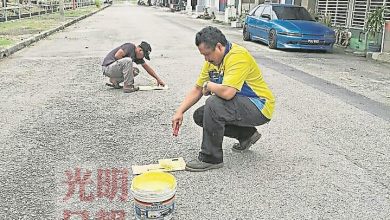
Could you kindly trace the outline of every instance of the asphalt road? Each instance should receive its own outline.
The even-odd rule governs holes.
[[[0,61],[0,127],[0,219],[66,219],[84,215],[88,219],[98,219],[114,210],[127,219],[133,219],[133,201],[129,189],[132,177],[131,165],[152,164],[163,157],[183,157],[187,161],[196,156],[201,143],[201,129],[191,120],[194,110],[203,103],[204,99],[186,113],[184,124],[177,139],[171,136],[170,120],[172,115],[189,88],[194,85],[203,60],[194,44],[194,35],[205,25],[218,25],[207,21],[194,19],[187,15],[164,12],[160,9],[118,4],[104,10],[7,58]],[[315,53],[291,51],[270,50],[264,45],[252,42],[242,42],[239,30],[223,26],[219,26],[231,41],[244,45],[253,53],[276,97],[276,110],[272,122],[258,128],[263,138],[246,153],[234,153],[229,149],[235,140],[226,139],[224,143],[225,168],[202,173],[174,172],[177,182],[175,219],[390,219],[390,106],[389,65],[339,53]],[[100,65],[103,57],[113,48],[125,42],[138,43],[145,39],[153,45],[150,64],[168,85],[170,90],[125,94],[119,90],[112,90],[104,85],[107,79],[102,76]],[[151,82],[144,70],[136,80],[136,84],[147,84]],[[111,174],[111,179],[104,178],[104,174]]]

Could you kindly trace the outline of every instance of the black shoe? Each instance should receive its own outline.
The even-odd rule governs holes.
[[[255,143],[261,138],[261,134],[256,131],[251,137],[245,140],[239,141],[239,143],[235,143],[232,148],[232,150],[238,152],[242,152],[247,150]]]
[[[114,84],[106,83],[106,86],[113,87],[111,88],[117,89],[121,89],[122,87],[123,86],[119,85],[119,83]]]
[[[224,164],[223,163],[223,162],[216,164],[207,163],[199,160],[200,159],[196,159],[189,161],[186,165],[185,169],[188,171],[195,172],[201,172],[206,171],[211,169],[215,169],[222,168]]]
[[[123,92],[126,93],[131,93],[139,90],[139,87],[135,86],[124,86],[123,88]]]

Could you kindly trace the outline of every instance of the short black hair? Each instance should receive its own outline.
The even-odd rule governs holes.
[[[221,43],[224,47],[227,43],[227,41],[225,36],[218,28],[210,26],[208,26],[204,28],[196,34],[195,42],[196,46],[198,46],[202,43],[203,43],[208,47],[214,50],[217,44],[217,43]]]

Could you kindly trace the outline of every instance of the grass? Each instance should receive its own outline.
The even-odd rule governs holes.
[[[96,5],[92,5],[90,6],[79,8],[75,10],[69,10],[65,11],[64,15],[66,18],[70,18],[79,17],[83,15],[88,14],[99,9],[97,7]],[[57,13],[56,14],[59,18],[59,14]]]
[[[45,14],[38,16],[34,16],[30,18],[27,18],[5,22],[2,22],[0,26],[0,48],[4,48],[9,47],[27,38],[48,30],[52,28],[56,27],[66,22],[98,10],[98,8],[94,5],[90,5],[92,6],[81,7],[74,10],[66,10],[64,13],[64,18],[63,20],[58,12],[50,14]]]
[[[0,34],[5,35],[17,35],[21,33],[27,34],[26,33],[26,32],[35,33],[43,30],[48,29],[54,26],[58,23],[55,19],[45,19],[43,17],[39,18],[30,18],[5,22],[0,26]]]
[[[8,47],[8,46],[13,44],[14,42],[15,41],[6,38],[0,37],[0,48],[4,47],[4,48]]]

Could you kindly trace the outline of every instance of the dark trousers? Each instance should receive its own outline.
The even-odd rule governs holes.
[[[230,100],[225,100],[214,95],[211,95],[206,101],[205,105],[200,107],[195,111],[193,116],[195,123],[203,128],[203,135],[201,149],[199,156],[199,160],[209,163],[219,163],[223,162],[223,155],[222,144],[224,135],[239,140],[244,140],[252,136],[256,131],[255,127],[269,122],[269,119],[265,117],[255,105],[251,102],[249,98],[242,96],[236,96]]]

